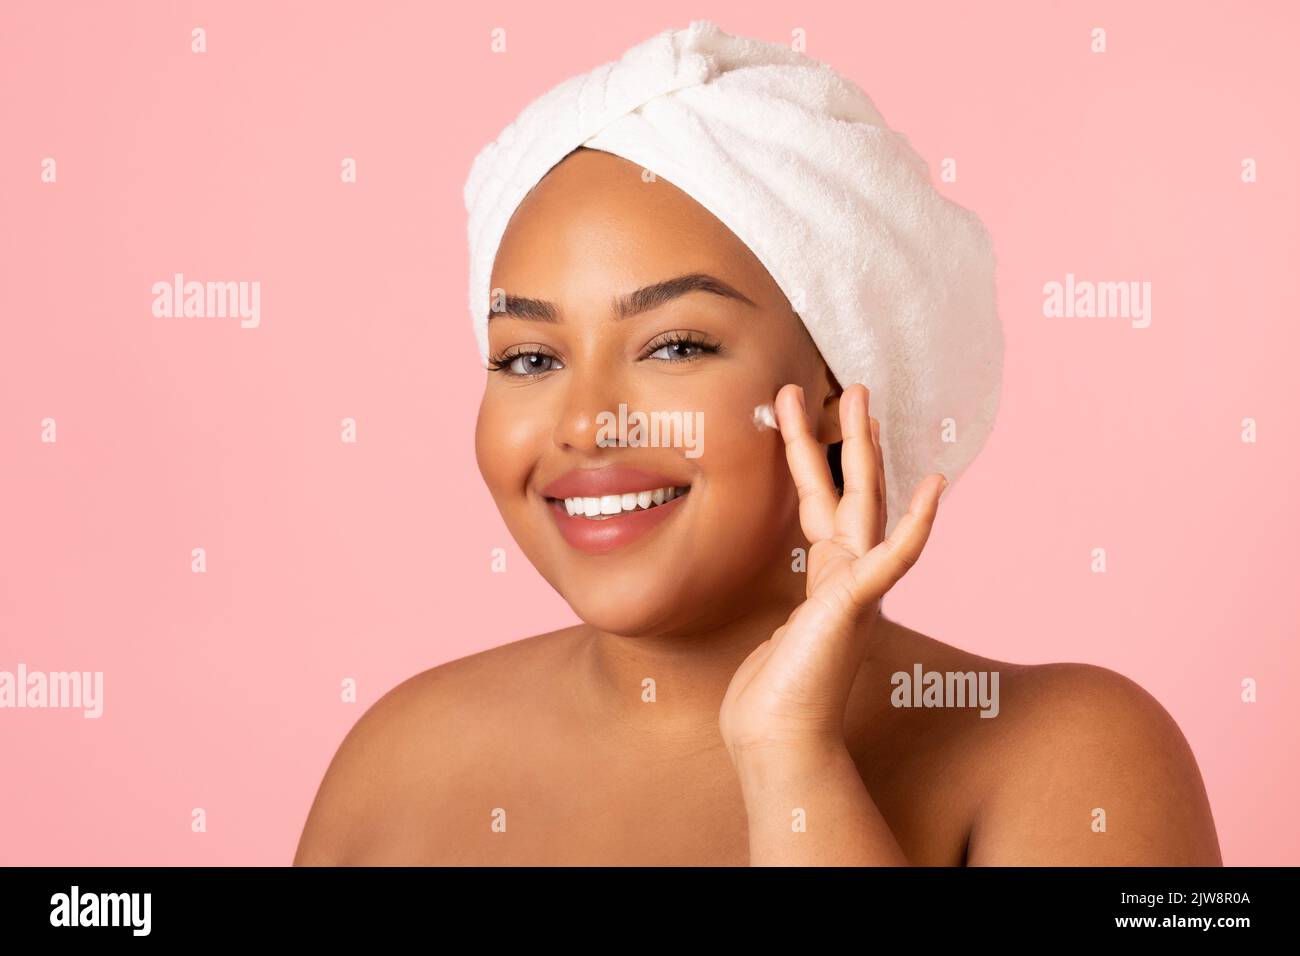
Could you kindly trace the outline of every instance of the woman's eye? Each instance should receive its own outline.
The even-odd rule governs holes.
[[[494,361],[492,367],[496,370],[508,375],[527,377],[558,369],[563,367],[556,357],[538,352],[523,352]]]
[[[648,354],[646,358],[668,361],[687,361],[697,358],[703,354],[718,352],[718,347],[707,343],[690,339],[683,339],[666,342]]]

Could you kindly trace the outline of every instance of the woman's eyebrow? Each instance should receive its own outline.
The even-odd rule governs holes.
[[[693,292],[705,292],[740,301],[757,308],[756,304],[742,293],[716,277],[702,273],[692,273],[666,280],[641,288],[613,300],[612,309],[616,319],[624,319],[660,306],[674,299]],[[523,297],[511,296],[506,294],[501,309],[489,311],[488,319],[503,315],[534,321],[556,323],[560,321],[558,307],[548,301]]]
[[[757,308],[754,302],[734,288],[716,277],[701,273],[691,273],[641,288],[614,301],[614,311],[617,318],[626,318],[657,307],[671,300],[692,292],[700,291],[738,300]]]

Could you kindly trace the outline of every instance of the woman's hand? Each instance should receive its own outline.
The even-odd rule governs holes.
[[[936,473],[918,484],[907,513],[887,540],[882,540],[887,521],[885,480],[877,421],[868,412],[869,391],[862,385],[850,385],[841,395],[839,406],[842,435],[843,497],[837,496],[823,447],[816,441],[805,412],[802,388],[787,384],[778,393],[775,406],[789,466],[798,491],[800,523],[809,543],[806,598],[775,633],[748,656],[731,680],[720,710],[720,730],[733,760],[774,753],[781,760],[836,752],[844,747],[844,721],[850,691],[862,662],[883,595],[916,563],[928,538],[946,478]]]

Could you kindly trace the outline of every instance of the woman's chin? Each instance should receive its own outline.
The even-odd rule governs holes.
[[[589,626],[606,633],[633,637],[661,632],[680,614],[680,608],[659,600],[629,598],[623,601],[608,601],[569,600],[570,607],[579,618]]]
[[[693,574],[685,574],[675,571],[671,576],[651,581],[652,587],[623,591],[610,584],[595,586],[580,594],[561,592],[572,611],[587,625],[603,632],[631,638],[645,636],[704,632],[723,625],[752,610],[756,595],[748,588],[739,590],[729,589],[701,570]]]

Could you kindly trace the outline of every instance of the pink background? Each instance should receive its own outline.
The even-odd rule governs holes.
[[[922,565],[890,597],[891,615],[939,639],[1004,661],[1091,661],[1133,677],[1169,708],[1191,743],[1206,780],[1228,864],[1300,864],[1297,824],[1297,404],[1294,391],[1300,226],[1295,5],[1222,3],[800,4],[756,13],[754,3],[580,4],[62,3],[7,1],[0,23],[0,669],[104,671],[105,716],[89,721],[76,711],[0,710],[0,862],[12,864],[287,864],[321,775],[343,736],[368,705],[405,677],[445,661],[575,621],[514,546],[475,468],[471,438],[482,382],[467,309],[462,185],[473,155],[532,97],[662,29],[710,17],[726,30],[784,43],[802,26],[810,53],[851,75],[932,164],[955,157],[959,180],[939,187],[983,217],[994,237],[1008,346],[1003,406],[992,441],[950,495]],[[152,283],[180,271],[193,278],[261,281],[261,327],[243,330],[232,319],[152,318]],[[1045,319],[1042,286],[1070,272],[1082,279],[1152,282],[1152,327],[1134,330],[1127,319]],[[1109,53],[1089,52],[1092,27],[1107,29]],[[1107,548],[1109,573],[1090,572],[1091,548]],[[207,548],[208,573],[190,573],[191,548]],[[1242,677],[1259,681],[1258,703],[1240,702]],[[190,53],[192,27],[207,29],[208,52]],[[491,573],[492,548],[508,549],[508,573]],[[358,183],[339,181],[344,156],[358,160]],[[357,444],[339,441],[344,416],[358,420]],[[1258,420],[1258,444],[1240,441],[1242,418]],[[359,681],[358,703],[339,701],[344,677]],[[490,52],[491,28],[507,29],[507,53]],[[1258,183],[1240,182],[1242,158],[1257,159]],[[191,808],[206,808],[208,832],[190,832]],[[39,441],[44,417],[57,419],[57,445]],[[42,158],[57,159],[57,183],[40,182]]]

